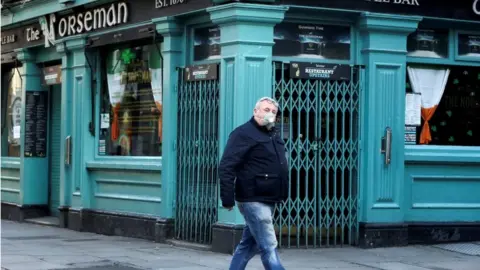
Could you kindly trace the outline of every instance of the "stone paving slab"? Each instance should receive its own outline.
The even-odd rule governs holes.
[[[16,223],[2,220],[1,225],[1,267],[5,270],[140,270],[227,270],[231,256],[222,254],[177,247],[131,238],[82,233],[64,229],[23,223]],[[459,270],[480,270],[480,256],[473,256],[447,250],[432,246],[410,246],[396,248],[360,249],[353,247],[313,249],[280,249],[280,255],[286,269],[303,270]],[[246,270],[260,270],[264,269],[257,255],[249,264]]]

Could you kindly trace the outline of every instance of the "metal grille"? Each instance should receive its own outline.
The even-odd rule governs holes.
[[[218,151],[218,119],[219,97],[219,80],[195,81],[184,81],[184,70],[180,69],[179,75],[178,94],[178,99],[177,170],[177,191],[175,229],[176,239],[203,244],[211,244],[211,227],[217,220],[217,188],[218,180],[217,173]]]
[[[273,93],[280,105],[280,114],[278,126],[285,142],[290,168],[289,199],[276,207],[274,220],[280,247],[310,247],[333,246],[357,243],[358,236],[357,203],[359,164],[359,150],[358,125],[362,70],[352,68],[353,79],[349,81],[336,81],[293,79],[289,78],[289,64],[275,62],[273,68],[274,72]]]

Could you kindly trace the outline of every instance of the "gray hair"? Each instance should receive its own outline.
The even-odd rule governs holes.
[[[259,99],[256,103],[255,107],[257,110],[260,106],[261,102],[266,101],[271,104],[272,104],[276,107],[278,108],[279,107],[279,103],[275,100],[273,98],[267,97],[263,97]]]

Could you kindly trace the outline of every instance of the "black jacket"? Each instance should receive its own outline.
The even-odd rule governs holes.
[[[288,194],[288,186],[289,172],[284,143],[276,130],[269,131],[264,127],[260,126],[253,118],[244,124],[238,127],[231,133],[224,151],[218,170],[220,181],[220,195],[223,207],[233,207],[236,200],[240,202],[254,202],[275,203],[287,198]]]

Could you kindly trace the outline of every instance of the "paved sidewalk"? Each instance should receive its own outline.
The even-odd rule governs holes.
[[[81,233],[59,228],[45,227],[37,225],[17,223],[1,220],[1,263],[2,269],[15,270],[19,269],[36,270],[50,269],[89,270],[137,270],[141,269],[178,270],[187,270],[228,269],[230,256],[222,254],[186,249],[130,238],[105,236],[88,233]],[[480,270],[480,257],[465,255],[433,247],[419,246],[411,246],[399,248],[387,248],[364,250],[351,247],[308,250],[281,250],[281,257],[287,270],[300,270],[315,269],[334,270],[476,270]],[[258,256],[249,265],[248,270],[263,269]]]

